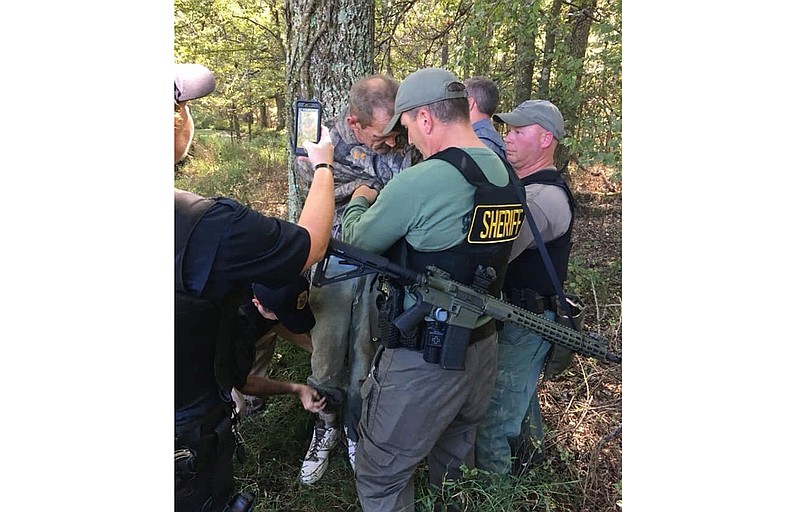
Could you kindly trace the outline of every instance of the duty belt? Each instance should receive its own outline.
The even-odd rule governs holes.
[[[399,337],[399,346],[386,348],[403,348],[411,350],[422,351],[424,348],[424,341],[426,334],[426,330],[429,326],[424,322],[415,328],[413,334],[408,337]],[[469,342],[470,345],[484,339],[496,331],[496,320],[490,319],[489,321],[471,331]],[[442,337],[446,332],[446,326],[441,332]]]
[[[472,330],[469,341],[470,345],[477,342],[482,340],[491,335],[496,329],[495,320],[491,319],[481,326],[476,328]]]

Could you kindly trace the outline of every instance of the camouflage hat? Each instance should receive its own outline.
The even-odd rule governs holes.
[[[535,124],[552,133],[557,140],[562,140],[565,134],[563,117],[557,107],[547,100],[526,100],[509,113],[500,113],[493,116],[494,121],[505,123],[514,126],[526,126]]]
[[[174,100],[176,103],[199,98],[207,95],[214,91],[216,85],[216,81],[212,72],[204,66],[199,64],[177,64],[175,67],[174,92]]]
[[[467,98],[467,92],[465,87],[455,90],[449,90],[453,83],[461,84],[453,73],[441,68],[423,68],[409,75],[400,85],[395,100],[394,114],[382,133],[383,137],[395,130],[402,113],[424,105],[431,104],[442,100],[456,98]]]

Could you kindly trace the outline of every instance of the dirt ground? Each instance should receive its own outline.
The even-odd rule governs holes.
[[[602,363],[587,358],[577,357],[572,367],[553,381],[545,381],[539,389],[543,420],[549,430],[545,443],[545,454],[553,460],[575,456],[569,469],[583,486],[582,502],[574,509],[584,512],[621,511],[622,451],[622,368],[620,364]],[[610,173],[597,170],[581,170],[572,174],[571,187],[579,204],[575,222],[571,258],[583,260],[583,266],[597,271],[599,280],[592,289],[598,293],[580,294],[588,306],[585,329],[608,339],[610,352],[622,356],[622,316],[621,311],[622,289],[621,275],[622,245],[622,183],[612,183]]]
[[[544,447],[546,457],[552,465],[578,482],[582,489],[573,510],[583,512],[608,512],[621,510],[622,450],[622,375],[621,364],[601,363],[589,358],[577,357],[573,366],[554,380],[542,382],[539,395],[546,432]],[[588,306],[585,328],[609,341],[610,352],[622,355],[621,285],[622,199],[621,183],[614,183],[610,172],[597,169],[579,169],[571,172],[569,180],[578,205],[573,235],[572,259],[580,261],[581,268],[598,279],[589,285],[590,292],[581,296]],[[285,179],[277,177],[267,188],[267,195],[253,206],[280,218],[285,215],[287,187]]]

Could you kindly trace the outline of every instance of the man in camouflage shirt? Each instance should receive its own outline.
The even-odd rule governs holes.
[[[300,472],[300,482],[312,485],[322,477],[327,467],[330,453],[344,432],[350,464],[353,468],[357,440],[357,428],[361,411],[360,387],[367,375],[375,350],[372,340],[370,315],[376,315],[375,300],[377,290],[370,291],[369,275],[319,287],[312,287],[309,301],[316,317],[316,324],[312,331],[313,349],[311,360],[312,373],[307,382],[326,396],[328,405],[317,415],[312,439]],[[399,131],[381,135],[394,113],[394,102],[398,87],[397,81],[386,75],[371,75],[356,82],[349,92],[349,109],[326,121],[334,147],[334,178],[335,212],[331,237],[341,239],[341,218],[354,190],[363,184],[380,191],[401,169],[411,166],[416,150],[398,141]],[[314,170],[307,162],[297,160],[297,173],[303,185],[310,183]],[[328,266],[329,273],[338,273],[340,268],[333,259]],[[342,415],[337,412],[342,405]]]

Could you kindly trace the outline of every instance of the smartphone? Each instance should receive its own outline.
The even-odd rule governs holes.
[[[298,100],[295,102],[294,117],[295,121],[294,126],[294,155],[307,156],[307,151],[302,147],[304,141],[309,140],[315,143],[319,141],[321,134],[321,117],[322,119],[321,104],[315,100]]]

